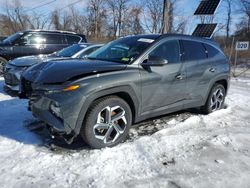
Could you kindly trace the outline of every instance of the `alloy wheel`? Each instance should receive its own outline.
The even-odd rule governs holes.
[[[127,122],[126,115],[125,117],[126,112],[125,111],[122,107],[118,106],[114,106],[114,107],[107,106],[98,113],[96,124],[94,125],[93,129],[95,137],[100,140],[105,144],[114,143],[124,132],[126,128]]]
[[[221,88],[219,88],[215,90],[212,95],[210,103],[210,107],[212,111],[217,111],[215,110],[221,109],[222,106],[224,101],[224,94]]]

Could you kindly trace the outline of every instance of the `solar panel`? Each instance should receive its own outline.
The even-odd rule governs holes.
[[[220,0],[202,0],[195,12],[194,15],[213,15],[220,2]]]
[[[216,28],[217,24],[198,24],[192,35],[195,36],[201,37],[205,37],[210,38],[214,32],[215,28]]]

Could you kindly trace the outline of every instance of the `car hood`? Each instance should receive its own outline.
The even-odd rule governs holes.
[[[62,57],[58,57],[53,55],[53,54],[51,55],[42,55],[28,56],[17,58],[11,61],[10,60],[10,64],[15,66],[22,67],[28,67],[36,64],[41,63],[45,61],[55,60],[68,59],[70,58],[66,57],[68,58]]]
[[[86,60],[73,59],[69,60],[58,61],[52,61],[44,62],[40,64],[33,66],[25,71],[23,74],[23,77],[28,80],[35,83],[48,84],[59,84],[67,81],[72,80],[89,75],[106,72],[122,70],[126,68],[127,65],[119,63],[105,61],[93,60]]]

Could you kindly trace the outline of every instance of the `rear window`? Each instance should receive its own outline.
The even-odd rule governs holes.
[[[80,42],[81,40],[82,39],[78,36],[68,35],[66,35],[67,43],[70,44],[75,44]]]
[[[49,44],[64,44],[64,40],[63,35],[59,34],[42,34],[43,38],[45,38],[46,42],[44,43]]]
[[[202,43],[194,41],[183,40],[182,42],[184,50],[184,57],[185,61],[189,61],[202,60],[207,58],[206,51],[206,50]]]
[[[207,51],[208,57],[208,58],[212,58],[220,54],[221,52],[215,48],[210,45],[206,44],[204,44],[205,47]]]

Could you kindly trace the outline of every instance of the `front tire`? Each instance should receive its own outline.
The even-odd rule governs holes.
[[[7,62],[8,62],[5,58],[1,57],[0,58],[0,75],[1,77],[4,73],[4,67]]]
[[[212,88],[209,95],[205,105],[201,108],[202,112],[206,114],[208,114],[221,109],[223,108],[226,94],[224,86],[220,84],[215,84]]]
[[[97,100],[92,104],[88,111],[81,131],[81,135],[85,142],[93,148],[98,149],[106,147],[112,147],[122,142],[126,139],[130,129],[132,121],[132,115],[131,110],[128,104],[122,99],[116,96],[109,96]]]

